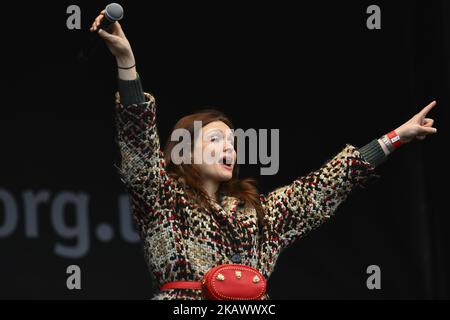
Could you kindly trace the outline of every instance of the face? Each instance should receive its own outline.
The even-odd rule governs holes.
[[[224,123],[220,121],[216,121],[205,125],[202,129],[201,135],[198,136],[194,146],[194,162],[201,174],[204,178],[216,182],[221,182],[230,180],[232,178],[233,170],[236,158],[236,153],[234,149],[234,135],[232,130]]]

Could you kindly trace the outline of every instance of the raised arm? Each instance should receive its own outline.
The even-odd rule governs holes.
[[[428,135],[435,133],[436,129],[432,127],[434,120],[426,117],[427,113],[437,104],[432,102],[409,120],[392,132],[394,145],[385,145],[382,139],[377,139],[358,149],[352,145],[348,144],[337,154],[320,168],[296,180],[292,183],[277,189],[265,196],[260,197],[266,213],[268,228],[269,240],[278,242],[280,248],[284,248],[320,225],[334,214],[338,206],[358,187],[365,187],[379,177],[374,171],[375,167],[384,162],[389,154],[395,149],[395,145],[405,144],[415,139],[422,140]]]
[[[121,158],[120,162],[117,166],[121,179],[124,183],[130,195],[133,212],[141,235],[145,232],[147,225],[156,219],[160,219],[161,212],[168,212],[164,209],[173,205],[175,189],[173,182],[165,171],[164,157],[160,149],[160,143],[156,125],[156,104],[153,96],[143,92],[139,76],[136,71],[135,60],[131,47],[119,23],[115,22],[107,32],[98,28],[104,13],[103,11],[95,20],[90,30],[99,33],[116,59],[119,79],[118,84],[120,94],[116,93],[116,114],[117,142],[119,147]]]

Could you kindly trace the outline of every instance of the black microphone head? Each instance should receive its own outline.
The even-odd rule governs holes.
[[[121,5],[117,3],[111,3],[107,5],[105,9],[105,18],[112,22],[118,21],[122,19],[124,14],[124,11]]]

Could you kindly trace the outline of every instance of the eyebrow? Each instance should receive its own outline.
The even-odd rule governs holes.
[[[212,128],[214,129],[210,129],[205,132],[205,135],[208,135],[212,133],[218,133],[222,134],[222,131],[220,129]]]
[[[227,133],[229,134],[224,134],[221,129],[213,128],[208,130],[203,134],[206,136],[207,136],[213,133],[220,133],[221,136],[226,138],[235,137],[234,131],[230,129],[231,130],[227,130]]]

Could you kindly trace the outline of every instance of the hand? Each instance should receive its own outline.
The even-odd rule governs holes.
[[[130,44],[123,31],[118,21],[111,24],[109,28],[108,28],[110,32],[108,32],[99,28],[100,23],[104,19],[105,9],[96,18],[93,23],[90,29],[91,32],[96,32],[98,29],[98,34],[105,42],[111,52],[116,58],[117,62],[123,67],[127,67],[132,65],[135,63],[133,53]]]
[[[436,105],[436,101],[433,101],[425,107],[418,113],[405,123],[396,129],[395,130],[399,136],[402,143],[407,143],[411,141],[415,138],[419,140],[424,140],[427,135],[436,133],[437,129],[433,127],[434,120],[426,117],[429,111]]]

